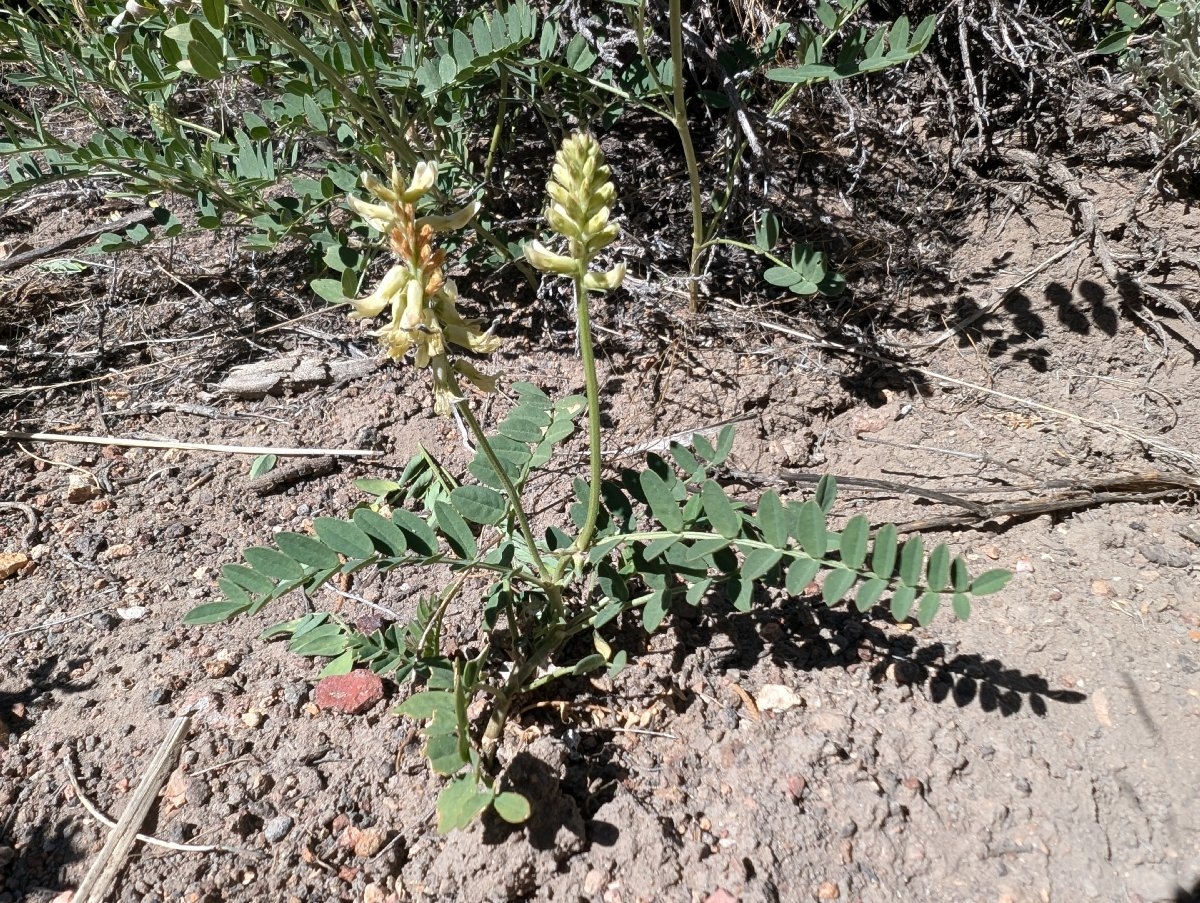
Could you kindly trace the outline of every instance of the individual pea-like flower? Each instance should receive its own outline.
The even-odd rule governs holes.
[[[400,360],[413,350],[415,366],[433,370],[436,411],[448,415],[453,404],[462,400],[457,377],[461,377],[484,392],[494,391],[496,378],[487,376],[465,361],[450,361],[448,345],[486,355],[500,348],[500,339],[479,329],[479,321],[464,319],[457,309],[458,292],[455,284],[444,276],[445,252],[433,245],[434,233],[464,227],[479,207],[474,202],[447,216],[416,216],[416,203],[436,184],[436,165],[422,162],[415,167],[412,178],[406,182],[394,165],[389,185],[365,173],[362,183],[380,203],[369,203],[353,197],[348,200],[351,208],[376,230],[384,233],[397,260],[370,294],[352,301],[351,319],[370,319],[389,312],[389,323],[373,332],[390,357]]]
[[[619,235],[619,225],[609,222],[615,189],[599,143],[590,134],[577,133],[566,139],[556,156],[551,179],[546,186],[550,201],[545,216],[552,229],[568,241],[567,254],[554,253],[535,239],[524,246],[525,257],[533,266],[546,272],[581,277],[585,290],[604,291],[619,287],[626,273],[623,262],[604,272],[590,272],[589,266],[599,251],[613,242]]]

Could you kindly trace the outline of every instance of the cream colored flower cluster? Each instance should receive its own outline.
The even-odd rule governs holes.
[[[619,235],[619,226],[609,221],[615,190],[599,144],[590,134],[577,133],[566,139],[556,156],[551,179],[546,186],[551,202],[546,212],[547,220],[553,230],[568,240],[568,254],[555,254],[537,240],[525,244],[524,253],[528,261],[540,270],[582,278],[584,288],[591,291],[605,291],[618,287],[626,276],[623,262],[605,272],[590,272],[588,267],[598,252],[613,242]]]
[[[386,235],[397,260],[370,295],[352,301],[352,318],[371,319],[390,311],[390,322],[374,332],[391,358],[400,360],[412,349],[416,366],[433,369],[435,389],[435,407],[440,414],[448,414],[453,403],[461,400],[457,377],[463,377],[482,391],[495,391],[495,378],[481,373],[468,360],[449,361],[447,354],[449,344],[484,355],[499,349],[501,340],[480,330],[478,321],[463,319],[456,307],[458,293],[455,284],[444,277],[445,252],[433,246],[434,233],[462,229],[479,208],[475,201],[446,216],[416,215],[416,203],[433,188],[438,174],[434,163],[419,162],[407,183],[395,166],[388,186],[366,172],[362,182],[378,203],[349,198],[349,204],[372,228]]]

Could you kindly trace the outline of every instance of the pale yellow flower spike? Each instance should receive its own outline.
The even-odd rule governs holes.
[[[577,132],[566,140],[557,154],[547,192],[551,202],[546,211],[546,218],[552,229],[568,241],[568,253],[560,254],[551,251],[538,241],[528,242],[522,251],[531,265],[545,272],[577,277],[588,291],[608,291],[620,285],[625,275],[625,265],[620,263],[606,272],[590,272],[589,267],[596,254],[619,236],[619,226],[609,222],[615,190],[599,144],[593,136]]]

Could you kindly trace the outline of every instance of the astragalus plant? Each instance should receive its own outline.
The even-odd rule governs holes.
[[[364,634],[331,613],[306,614],[267,631],[288,636],[297,652],[333,658],[325,672],[344,672],[361,663],[410,687],[397,712],[424,721],[425,752],[434,771],[448,778],[436,804],[440,831],[461,827],[490,807],[507,820],[521,822],[531,811],[519,788],[501,790],[505,727],[520,698],[562,677],[621,670],[628,655],[615,641],[617,622],[633,617],[649,632],[660,629],[674,609],[729,602],[739,611],[749,611],[760,588],[772,587],[798,598],[823,573],[820,598],[831,606],[852,593],[856,608],[866,612],[886,597],[893,617],[928,623],[946,599],[960,618],[968,617],[972,597],[1000,590],[1010,575],[996,570],[971,578],[964,560],[940,544],[927,556],[919,535],[901,544],[891,524],[872,532],[865,516],[856,514],[836,533],[827,524],[837,486],[827,477],[810,500],[793,502],[768,491],[752,505],[730,498],[716,478],[733,445],[733,430],[724,429],[713,443],[694,435],[691,447],[672,445],[668,457],[649,455],[643,465],[605,474],[602,458],[601,399],[589,315],[589,295],[617,290],[625,277],[624,264],[606,259],[620,233],[611,216],[616,193],[597,140],[583,133],[567,138],[553,163],[546,217],[555,239],[525,245],[526,260],[546,274],[572,280],[586,394],[554,400],[529,382],[510,385],[516,403],[488,435],[472,411],[471,392],[493,392],[498,377],[485,375],[464,355],[495,353],[500,341],[459,315],[436,234],[465,226],[473,208],[443,216],[420,212],[437,173],[433,163],[419,163],[407,177],[395,168],[386,184],[367,174],[362,181],[374,199],[349,203],[386,241],[396,261],[374,292],[353,302],[353,317],[382,323],[374,332],[389,356],[430,370],[435,411],[458,417],[473,437],[475,453],[465,475],[455,476],[424,450],[397,483],[372,482],[377,498],[343,519],[317,518],[310,534],[278,532],[272,546],[245,549],[245,563],[226,565],[219,583],[226,600],[194,608],[187,620],[196,625],[254,613],[298,588],[308,594],[336,576],[363,570],[441,566],[454,575],[440,593],[417,601],[413,619]],[[578,417],[586,421],[589,466],[575,482],[568,522],[534,532],[526,506],[525,487],[573,434]],[[477,621],[478,642],[451,651],[442,645],[443,624],[451,614]]]

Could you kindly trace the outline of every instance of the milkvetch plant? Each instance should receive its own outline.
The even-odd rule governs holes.
[[[457,314],[435,233],[465,224],[469,214],[419,215],[417,208],[436,175],[433,163],[418,163],[406,178],[397,166],[387,185],[368,175],[362,180],[373,200],[351,199],[350,207],[383,235],[396,261],[374,291],[353,303],[355,319],[389,318],[375,333],[389,355],[431,370],[435,409],[460,416],[474,437],[477,453],[460,477],[423,449],[397,481],[361,481],[370,497],[346,518],[316,518],[312,534],[278,532],[270,546],[245,549],[243,564],[226,564],[218,583],[226,600],[195,607],[186,622],[198,625],[254,613],[298,588],[310,596],[328,580],[369,568],[446,566],[453,576],[442,591],[416,601],[412,618],[365,634],[330,612],[314,612],[274,625],[264,636],[287,638],[296,653],[332,658],[324,672],[339,674],[361,663],[412,688],[396,711],[423,722],[424,750],[434,771],[448,778],[436,803],[440,831],[463,827],[488,808],[513,823],[527,819],[530,809],[519,788],[503,788],[503,739],[513,708],[525,695],[561,678],[622,669],[629,653],[613,646],[618,621],[636,617],[647,632],[659,629],[674,609],[728,600],[738,611],[750,611],[757,592],[769,587],[800,598],[821,573],[820,599],[832,606],[850,594],[858,611],[870,611],[884,599],[893,617],[928,624],[947,599],[958,617],[967,618],[973,598],[1001,589],[1010,575],[997,569],[972,577],[964,560],[940,544],[928,554],[919,534],[901,543],[892,524],[871,531],[867,518],[856,514],[837,532],[826,523],[836,499],[835,481],[825,477],[810,500],[794,502],[768,491],[752,506],[729,497],[718,479],[735,437],[727,427],[712,442],[696,434],[689,447],[673,444],[667,457],[649,454],[644,465],[605,474],[601,457],[601,400],[589,316],[589,294],[617,290],[626,274],[622,262],[605,261],[621,232],[612,215],[616,194],[598,142],[587,134],[567,138],[552,165],[546,217],[556,239],[526,244],[525,259],[545,274],[572,280],[587,394],[553,400],[534,384],[514,382],[515,404],[489,435],[477,420],[461,382],[486,391],[495,384],[462,355],[496,351],[497,341]],[[587,420],[588,473],[574,482],[568,522],[534,533],[524,502],[529,477],[550,463],[581,417]],[[448,617],[477,619],[478,642],[449,650],[441,640]]]

